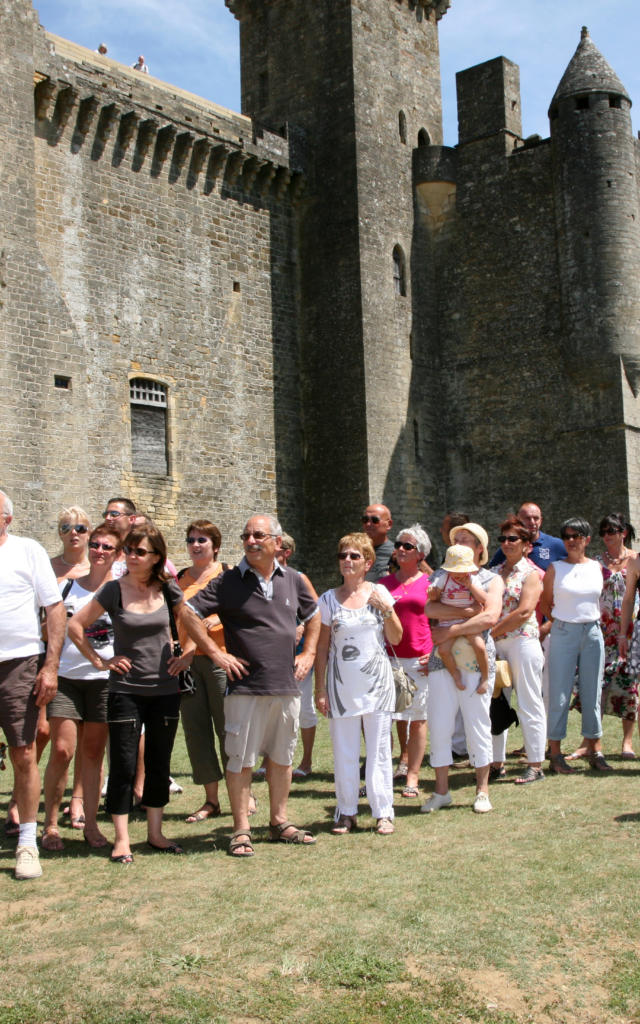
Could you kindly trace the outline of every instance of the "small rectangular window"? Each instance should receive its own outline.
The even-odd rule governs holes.
[[[70,390],[71,388],[71,378],[67,376],[58,375],[54,375],[54,386],[59,389]]]

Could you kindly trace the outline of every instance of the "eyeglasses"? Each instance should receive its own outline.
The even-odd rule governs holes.
[[[363,556],[359,553],[355,552],[340,552],[338,555],[338,559],[342,561],[348,559],[354,561],[360,560]]]
[[[362,515],[362,523],[365,524],[369,523],[374,524],[379,524],[381,520],[380,516],[374,515]]]
[[[606,535],[611,536],[624,532],[620,528],[607,527],[599,531],[599,535],[602,537]]]
[[[408,551],[415,550],[417,547],[417,545],[407,542],[396,541],[394,544],[394,549],[399,550],[397,549],[402,549]]]
[[[124,545],[123,549],[126,555],[130,555],[134,554],[141,558],[145,557],[147,555],[157,553],[152,550],[139,547],[135,547],[128,545]]]
[[[109,510],[104,512],[104,518],[110,518],[115,519],[127,514],[127,513],[121,511],[115,510]]]
[[[59,528],[61,534],[67,534],[71,532],[75,532],[82,535],[88,532],[88,526],[82,524],[78,524],[62,523]]]
[[[571,540],[584,539],[582,534],[574,533],[561,533],[561,538],[564,542],[564,540]]]
[[[99,550],[101,549],[107,552],[115,550],[115,546],[110,544],[99,542],[94,541],[90,541],[88,547],[92,550]]]
[[[186,537],[186,543],[189,545],[196,544],[196,543],[201,545],[205,544],[210,538],[204,536],[194,537]]]
[[[266,533],[262,531],[258,530],[257,531],[243,532],[240,536],[241,541],[246,541],[250,538],[253,537],[255,540],[260,541],[270,537],[274,537],[275,535],[270,533]]]
[[[500,535],[498,538],[498,542],[501,544],[505,542],[515,543],[522,539],[517,535]]]

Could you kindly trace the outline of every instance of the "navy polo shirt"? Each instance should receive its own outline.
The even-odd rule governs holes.
[[[240,565],[219,575],[189,600],[188,604],[202,619],[217,613],[223,625],[226,649],[230,654],[248,661],[248,676],[228,681],[227,692],[255,695],[299,695],[299,686],[294,677],[295,641],[297,618],[304,623],[317,613],[317,605],[297,572],[281,566],[277,563],[263,590],[260,578],[243,558]]]
[[[527,557],[545,572],[551,564],[566,557],[567,553],[564,543],[561,539],[540,531],[538,538],[534,541],[532,550]],[[500,547],[494,555],[489,564],[490,569],[503,563],[506,559]]]

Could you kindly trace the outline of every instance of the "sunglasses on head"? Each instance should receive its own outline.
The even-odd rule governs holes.
[[[514,543],[522,539],[518,535],[514,535],[500,535],[498,538],[498,542],[501,543],[508,542]]]
[[[409,551],[417,549],[417,545],[407,542],[396,541],[394,544],[394,549],[402,549],[405,551]]]
[[[186,538],[186,543],[189,545],[195,544],[197,543],[202,545],[206,543],[210,538],[204,536],[192,537],[191,536]]]
[[[88,547],[93,550],[99,550],[101,549],[107,552],[115,550],[115,545],[113,545],[106,543],[94,541],[90,541]]]
[[[379,524],[381,520],[380,516],[374,515],[368,515],[366,514],[362,516],[362,523],[365,524],[369,523],[374,524]]]
[[[88,532],[88,527],[83,524],[78,524],[62,523],[59,528],[61,534],[67,534],[73,531],[79,534],[84,534]]]
[[[348,559],[354,561],[360,560],[363,557],[360,553],[347,551],[348,552],[340,552],[338,555],[338,559],[342,561]]]

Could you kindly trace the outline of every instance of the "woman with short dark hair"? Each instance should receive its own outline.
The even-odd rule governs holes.
[[[546,617],[552,620],[549,653],[549,699],[548,732],[550,755],[550,770],[561,775],[574,772],[561,752],[561,743],[566,735],[568,713],[576,671],[582,712],[582,732],[586,742],[589,763],[596,771],[608,771],[609,767],[601,750],[602,731],[600,705],[604,659],[604,646],[600,622],[600,599],[603,587],[602,565],[586,556],[586,549],[591,539],[591,526],[582,517],[571,517],[562,524],[560,535],[565,544],[568,556],[551,564],[545,575],[541,608]]]
[[[183,853],[182,848],[164,836],[162,830],[163,807],[169,800],[170,760],[179,718],[180,695],[178,687],[176,659],[172,656],[172,640],[167,600],[171,602],[175,617],[183,599],[181,589],[164,571],[167,554],[164,538],[153,524],[146,523],[132,529],[123,542],[128,572],[119,579],[106,583],[93,599],[70,620],[68,630],[72,640],[89,661],[99,669],[109,668],[108,716],[110,745],[110,769],[106,802],[107,811],[111,813],[115,829],[115,841],[110,860],[129,865],[132,860],[128,826],[141,730],[145,725],[145,776],[142,802],[146,808],[148,845],[157,850],[176,854]],[[87,642],[84,631],[105,612],[109,613],[114,629],[114,656],[105,660]]]

